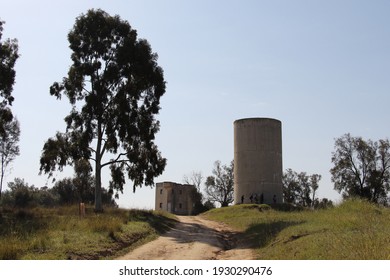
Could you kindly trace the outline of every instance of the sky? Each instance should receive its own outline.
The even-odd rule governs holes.
[[[162,125],[155,142],[168,162],[164,173],[155,182],[167,181],[182,182],[183,176],[194,171],[201,172],[204,178],[210,176],[216,159],[227,165],[233,158],[233,122],[238,119],[253,117],[275,118],[282,122],[283,170],[290,168],[296,171],[322,175],[318,192],[319,197],[340,201],[340,195],[334,190],[329,171],[332,167],[331,157],[336,139],[346,133],[372,140],[389,138],[390,105],[390,1],[331,0],[323,1],[312,0],[282,1],[220,0],[112,1],[42,1],[0,0],[0,19],[5,21],[3,38],[17,38],[21,56],[16,63],[16,82],[13,93],[15,99],[12,108],[21,125],[20,153],[6,178],[8,182],[18,177],[37,187],[52,186],[52,181],[44,175],[39,175],[39,160],[44,142],[58,131],[65,131],[64,118],[72,108],[66,99],[59,100],[49,95],[49,87],[66,76],[71,63],[67,35],[79,15],[93,8],[99,8],[128,21],[139,37],[148,40],[154,52],[158,54],[158,63],[163,69],[168,88],[161,100],[161,111],[157,117]],[[128,182],[126,189],[117,202],[122,208],[154,209],[154,188],[143,187],[132,193],[132,183]],[[72,168],[56,174],[57,179],[72,175]],[[103,173],[103,183],[108,186],[109,174]]]

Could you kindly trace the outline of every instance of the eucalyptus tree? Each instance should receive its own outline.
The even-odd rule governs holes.
[[[12,93],[15,82],[16,71],[15,70],[15,64],[19,56],[18,49],[18,43],[16,39],[10,39],[2,40],[3,28],[4,22],[0,20],[0,198],[2,189],[3,181],[6,170],[9,165],[19,153],[19,146],[18,146],[20,131],[19,122],[14,118],[10,108],[14,100]]]
[[[222,165],[220,161],[216,161],[214,164],[214,168],[212,172],[213,175],[207,177],[205,184],[205,190],[209,201],[213,203],[217,202],[221,204],[222,208],[227,206],[234,201],[234,161],[231,161],[229,165]]]
[[[316,193],[319,187],[319,182],[322,176],[318,174],[309,175],[305,172],[301,172],[299,173],[289,168],[283,174],[282,181],[283,193],[285,202],[305,207],[314,207],[318,200],[316,197]]]
[[[136,30],[132,29],[129,23],[118,16],[112,16],[100,10],[90,10],[77,18],[74,26],[67,36],[72,52],[71,56],[72,62],[67,75],[61,82],[55,82],[50,88],[50,94],[58,99],[66,96],[72,106],[71,112],[65,118],[66,130],[63,134],[59,132],[52,138],[48,139],[44,145],[40,161],[40,172],[52,176],[54,171],[61,171],[65,165],[72,165],[80,159],[89,160],[94,167],[96,184],[95,189],[95,211],[102,211],[102,182],[101,173],[103,168],[110,167],[111,173],[110,190],[122,191],[127,178],[133,182],[133,192],[138,186],[154,184],[154,178],[162,173],[166,165],[166,159],[162,157],[155,142],[155,135],[159,130],[159,121],[155,119],[160,109],[160,100],[166,89],[162,68],[157,65],[157,54],[152,52],[150,44],[144,39],[138,39]]]
[[[6,123],[12,122],[13,116],[10,107],[15,98],[12,95],[13,87],[15,83],[15,78],[16,74],[15,69],[15,63],[19,56],[18,49],[18,43],[16,39],[7,39],[3,41],[1,40],[2,38],[3,28],[4,22],[0,20],[0,134],[4,133],[6,128],[5,127]]]
[[[332,162],[334,166],[330,171],[332,176],[332,180],[334,184],[334,189],[342,193],[344,198],[353,197],[361,197],[377,203],[387,203],[387,196],[390,189],[390,143],[388,139],[380,139],[379,141],[365,140],[361,137],[354,137],[347,133],[335,140],[335,150],[332,154]]]
[[[7,168],[9,171],[9,166],[20,153],[19,145],[20,131],[20,126],[18,121],[15,117],[9,122],[5,122],[3,125],[4,130],[3,133],[0,133],[0,199],[1,197],[2,188],[5,175],[7,172]]]

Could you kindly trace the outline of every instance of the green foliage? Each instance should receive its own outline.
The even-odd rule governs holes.
[[[389,240],[390,225],[388,221],[390,217],[390,209],[382,207],[363,200],[347,200],[338,206],[323,210],[283,211],[267,208],[262,205],[239,205],[211,210],[204,215],[208,218],[226,223],[242,232],[240,238],[244,241],[244,245],[255,250],[258,259],[323,259],[327,260],[350,259],[364,259],[369,260],[390,259],[389,253],[390,249]]]
[[[316,192],[319,186],[318,183],[321,179],[321,175],[318,174],[308,175],[304,172],[299,173],[291,169],[287,169],[282,178],[284,202],[304,207],[314,207],[320,204],[319,200],[315,196]]]
[[[27,207],[32,205],[32,203],[34,200],[34,195],[37,190],[33,185],[29,186],[24,180],[25,179],[15,178],[14,182],[9,182],[8,185],[9,190],[5,197],[3,202],[5,205],[8,201],[8,203],[12,203],[12,207],[21,208]]]
[[[235,162],[231,161],[230,165],[224,165],[222,166],[220,161],[216,161],[214,164],[213,175],[207,177],[205,185],[206,186],[205,190],[207,195],[207,199],[213,203],[220,203],[223,208],[227,206],[234,201],[233,193],[234,191],[234,163]]]
[[[193,188],[191,192],[191,196],[193,203],[193,210],[191,214],[193,215],[197,215],[201,213],[205,212],[213,208],[215,208],[210,205],[210,203],[205,203],[207,202],[206,200],[203,204],[203,196],[201,192],[196,188]]]
[[[19,122],[14,118],[10,108],[14,100],[12,93],[15,80],[15,63],[19,56],[18,51],[18,43],[16,39],[9,39],[2,41],[3,26],[4,22],[0,20],[0,200],[2,190],[3,180],[6,170],[9,165],[19,153],[19,148],[18,144],[19,140],[20,132]]]
[[[371,140],[365,140],[360,137],[352,137],[349,133],[335,140],[335,150],[332,154],[332,162],[334,166],[330,171],[332,175],[332,180],[334,183],[334,188],[342,194],[344,198],[357,197],[364,198],[376,203],[387,204],[387,196],[390,189],[390,143],[388,139],[375,142]]]
[[[101,10],[90,10],[77,18],[74,27],[68,34],[68,38],[72,52],[71,58],[73,63],[70,67],[68,74],[61,83],[55,82],[50,89],[50,94],[59,99],[66,95],[72,107],[70,114],[65,118],[67,132],[58,134],[45,143],[40,162],[40,171],[49,175],[67,165],[72,165],[81,159],[95,162],[95,211],[102,211],[101,198],[101,169],[110,165],[112,177],[110,184],[110,191],[122,191],[125,183],[125,174],[134,183],[133,190],[138,186],[153,185],[155,177],[162,174],[167,161],[162,157],[154,141],[155,135],[159,130],[159,123],[155,118],[160,109],[160,98],[165,92],[165,84],[162,68],[157,65],[157,54],[153,53],[149,44],[145,39],[137,39],[137,32],[125,21],[118,16],[111,16]]]
[[[92,182],[88,185],[78,186],[77,174],[75,178],[65,178],[56,182],[53,188],[41,187],[43,188],[37,188],[33,186],[29,186],[23,179],[15,178],[14,181],[8,184],[8,190],[4,192],[1,203],[1,206],[7,207],[18,208],[35,207],[39,206],[46,207],[54,207],[64,205],[74,205],[83,202],[88,204],[92,204],[94,199],[94,188]],[[103,188],[102,191],[102,201],[105,206],[117,206],[110,192]],[[93,181],[93,177],[88,180]]]
[[[59,199],[59,203],[63,205],[69,205],[74,204],[81,201],[79,200],[79,196],[75,187],[73,183],[73,179],[69,178],[64,178],[64,179],[57,181],[54,186],[52,190],[53,192],[57,194]]]
[[[317,209],[325,209],[334,207],[333,201],[329,199],[325,198],[320,199],[322,200],[316,200],[314,204],[314,208]]]
[[[14,99],[12,92],[15,81],[15,63],[19,56],[18,49],[18,43],[16,39],[7,39],[4,41],[1,40],[2,38],[3,26],[4,22],[0,20],[0,98],[0,135],[1,137],[6,130],[5,125],[6,124],[12,121],[13,117],[10,107]]]
[[[75,174],[74,178],[65,178],[61,180],[56,182],[53,188],[53,192],[59,195],[59,199],[61,204],[69,204],[80,203],[80,202],[92,204],[94,200],[94,188],[95,180],[91,173],[92,169],[88,161],[84,160],[77,160],[74,166]],[[103,204],[112,204],[111,201],[112,200],[111,195],[107,196],[107,191],[104,189],[102,189],[102,200]]]
[[[193,171],[190,175],[184,175],[183,180],[184,184],[191,185],[195,187],[191,192],[191,198],[193,202],[193,208],[192,215],[197,215],[201,213],[205,212],[211,209],[215,208],[214,204],[209,200],[205,198],[201,191],[201,187],[203,179],[202,173],[200,172]]]

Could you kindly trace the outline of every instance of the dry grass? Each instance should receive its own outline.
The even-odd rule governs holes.
[[[225,222],[242,231],[246,239],[256,251],[258,259],[302,259],[349,260],[356,259],[369,260],[390,259],[390,209],[377,206],[361,200],[352,200],[345,202],[339,206],[331,209],[315,211],[310,210],[294,211],[279,211],[256,205],[242,205],[211,211],[206,214],[208,218]]]
[[[123,250],[154,238],[167,227],[174,223],[174,218],[159,212],[115,209],[107,209],[103,214],[95,214],[91,208],[87,208],[85,218],[79,218],[77,206],[50,209],[41,208],[20,210],[10,209],[2,209],[0,213],[0,259],[109,259],[114,257]]]

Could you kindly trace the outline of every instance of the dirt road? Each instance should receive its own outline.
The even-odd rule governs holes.
[[[126,260],[197,260],[220,259],[224,260],[228,259],[241,260],[253,259],[253,254],[252,250],[244,247],[241,241],[238,237],[238,233],[221,223],[207,220],[199,216],[178,216],[179,222],[176,227],[157,239],[142,246],[123,256],[117,259]]]

